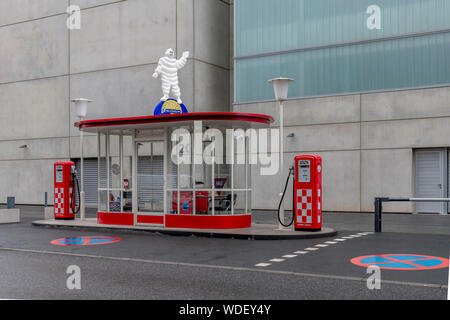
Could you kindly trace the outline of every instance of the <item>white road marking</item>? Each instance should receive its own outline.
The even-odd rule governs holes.
[[[345,239],[351,239],[354,237],[352,236],[345,236],[341,238]]]
[[[321,248],[328,247],[328,244],[318,244],[314,246]]]
[[[291,255],[293,254],[289,255],[284,255],[283,258],[294,258],[298,256],[296,255]]]
[[[255,267],[266,267],[272,265],[269,263],[258,263],[260,264],[256,264]]]
[[[346,241],[346,239],[333,239],[336,241],[343,242],[341,241]]]
[[[297,254],[306,254],[309,252],[305,251],[297,251],[293,253]]]
[[[133,258],[117,257],[80,254],[65,252],[59,252],[38,250],[0,247],[0,251],[16,252],[47,255],[55,255],[85,258],[107,260],[112,261],[131,262],[151,264],[167,265],[187,267],[198,269],[198,268],[235,271],[242,271],[262,273],[284,275],[290,277],[294,276],[326,279],[345,280],[366,283],[367,279],[366,278],[324,274],[303,273],[297,272],[277,270],[266,270],[254,268],[216,265],[199,264],[183,262],[163,261],[143,259]],[[448,288],[448,286],[443,284],[436,284],[412,282],[406,282],[391,280],[381,280],[381,283],[408,286],[435,288]]]
[[[284,259],[274,258],[276,259],[272,259],[269,261],[274,262],[282,262],[286,260]]]
[[[309,247],[311,248],[306,248],[303,250],[311,251],[315,251],[320,249],[317,248],[313,248]]]
[[[324,243],[328,244],[335,244],[338,242],[332,241],[328,241]]]

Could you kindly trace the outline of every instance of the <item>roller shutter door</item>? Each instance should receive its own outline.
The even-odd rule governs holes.
[[[98,163],[97,159],[84,159],[84,177],[85,197],[86,207],[97,207],[98,203]],[[81,161],[77,159],[76,164],[77,172],[81,173]],[[79,174],[79,181],[81,185],[81,177]],[[78,195],[76,199],[78,206]]]

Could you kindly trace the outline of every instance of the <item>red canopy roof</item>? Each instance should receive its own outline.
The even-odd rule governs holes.
[[[121,130],[148,129],[167,128],[167,127],[192,125],[194,121],[201,121],[207,125],[231,128],[256,128],[269,126],[274,120],[271,116],[258,114],[236,113],[189,113],[187,114],[179,114],[169,115],[151,116],[133,117],[87,120],[74,123],[76,127],[83,131],[90,132],[99,132],[107,130]]]

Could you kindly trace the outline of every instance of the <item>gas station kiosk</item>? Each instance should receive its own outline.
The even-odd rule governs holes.
[[[98,209],[96,225],[102,225],[157,228],[198,229],[240,229],[252,227],[252,193],[251,164],[255,164],[261,141],[254,141],[256,129],[268,128],[274,120],[271,116],[258,114],[213,112],[209,113],[188,113],[186,106],[182,103],[178,77],[178,72],[188,62],[189,52],[185,51],[177,61],[174,49],[168,49],[160,59],[153,75],[155,79],[160,78],[163,95],[151,116],[86,120],[88,99],[74,99],[80,121],[74,124],[80,131],[81,170],[81,188],[79,188],[74,162],[56,163],[54,167],[55,207],[55,220],[74,219],[76,214],[80,210],[81,222],[85,222],[85,206],[83,140],[84,133],[97,134]],[[290,170],[278,207],[279,231],[284,227],[292,227],[298,231],[320,231],[322,226],[322,162],[319,156],[296,156],[295,164]],[[283,103],[287,98],[288,86],[292,79],[272,78],[276,100],[280,102],[280,126],[279,165],[283,175],[284,138],[283,129]],[[292,174],[292,206],[293,210],[292,221],[286,226],[284,219],[283,199]],[[273,184],[273,176],[267,176],[268,184],[278,194]],[[176,99],[169,98],[171,92]],[[78,210],[74,205],[78,199]],[[75,198],[76,189],[79,196]]]
[[[249,136],[241,135],[241,159],[246,159],[238,164],[226,159],[226,152],[215,154],[213,161],[209,164],[204,161],[194,161],[194,157],[209,147],[213,139],[205,138],[204,134],[209,129],[218,130],[225,138],[227,129],[234,129],[267,128],[273,121],[273,117],[256,114],[225,113],[189,113],[136,117],[79,121],[75,125],[80,131],[97,134],[98,144],[98,204],[97,223],[103,225],[148,226],[167,228],[202,229],[233,229],[250,227],[252,219],[252,191]],[[172,141],[173,134],[176,130],[190,133],[190,141]],[[173,161],[177,157],[182,156],[185,150],[193,161]],[[200,135],[200,140],[195,140],[195,133]]]

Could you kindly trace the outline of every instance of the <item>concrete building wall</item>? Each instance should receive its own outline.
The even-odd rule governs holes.
[[[285,136],[294,133],[294,137],[290,138],[285,137],[285,169],[292,165],[294,156],[298,154],[314,153],[322,156],[324,161],[323,184],[323,210],[328,211],[342,211],[369,212],[373,211],[373,201],[375,196],[406,197],[414,196],[414,179],[413,150],[417,148],[450,147],[450,123],[450,87],[409,90],[291,100],[285,104]],[[257,209],[275,209],[278,205],[278,193],[265,187],[268,178],[259,176],[259,168],[255,167],[253,171],[253,206]],[[275,102],[238,104],[233,107],[236,112],[262,113],[272,115],[276,120],[272,127],[278,127],[279,109]],[[411,203],[389,203],[385,205],[385,211],[398,212],[411,212],[415,209]],[[289,199],[286,203],[287,209],[292,206]],[[290,189],[288,198],[292,200]]]
[[[18,204],[43,204],[45,190],[52,196],[53,183],[52,164],[56,161],[79,157],[79,134],[72,124],[77,120],[70,102],[71,98],[84,97],[94,100],[90,107],[88,118],[149,115],[161,96],[160,82],[151,77],[158,61],[168,47],[174,48],[179,56],[186,50],[191,52],[189,62],[180,74],[183,101],[191,112],[208,111],[230,111],[229,89],[230,67],[230,5],[228,1],[212,0],[2,0],[0,6],[0,92],[0,203],[6,202],[6,196],[15,196]],[[81,30],[70,30],[66,27],[67,7],[72,4],[79,5],[81,9]],[[86,136],[86,157],[95,157],[97,148],[96,136]]]

